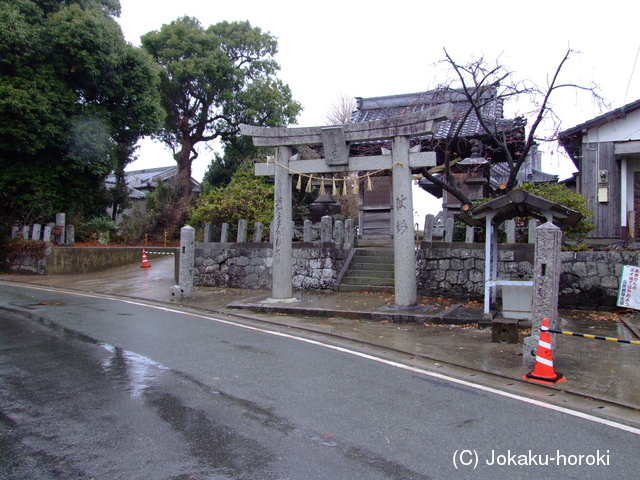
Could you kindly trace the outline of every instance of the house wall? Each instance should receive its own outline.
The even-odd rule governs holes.
[[[580,193],[588,198],[587,208],[594,213],[591,220],[597,228],[589,234],[589,238],[617,239],[621,237],[620,227],[621,223],[620,204],[621,200],[620,189],[620,168],[614,154],[614,142],[602,142],[600,143],[587,143],[583,145],[583,156],[580,171],[580,180],[581,184]],[[598,186],[609,186],[609,202],[598,202]],[[608,171],[608,180],[607,184],[601,184],[599,173],[602,169]]]
[[[587,130],[583,137],[583,157],[580,162],[580,193],[589,199],[588,208],[594,212],[593,222],[596,226],[596,230],[589,235],[590,238],[613,239],[621,239],[621,226],[627,224],[627,211],[638,211],[634,206],[634,195],[635,191],[634,172],[640,170],[640,166],[634,161],[628,161],[628,170],[626,186],[626,205],[621,205],[622,198],[621,191],[625,186],[621,185],[620,160],[615,158],[614,143],[640,139],[640,110],[635,110],[625,116]],[[609,202],[598,202],[598,187],[606,184],[599,184],[599,174],[600,170],[607,170],[609,177],[608,185],[609,189]]]
[[[640,139],[640,110],[636,110],[623,117],[597,127],[589,129],[586,134],[584,141],[588,143],[607,142],[616,142]]]

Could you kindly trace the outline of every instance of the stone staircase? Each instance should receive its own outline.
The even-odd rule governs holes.
[[[376,292],[394,292],[394,253],[392,249],[382,248],[357,248],[346,272],[336,290],[340,292],[351,292],[355,291]]]

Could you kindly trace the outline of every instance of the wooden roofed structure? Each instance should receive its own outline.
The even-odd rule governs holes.
[[[502,196],[480,205],[466,212],[456,215],[457,219],[470,226],[485,226],[485,276],[484,313],[489,315],[491,303],[496,301],[497,291],[498,286],[512,285],[533,286],[533,281],[516,281],[508,279],[498,279],[497,269],[498,247],[496,229],[504,221],[518,217],[532,217],[545,222],[552,222],[559,227],[571,227],[581,220],[582,214],[567,207],[532,194],[521,189],[515,189]]]

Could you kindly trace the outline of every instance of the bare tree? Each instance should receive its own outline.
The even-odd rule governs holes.
[[[444,150],[444,161],[439,169],[442,173],[442,178],[436,176],[434,170],[424,168],[421,172],[425,178],[447,191],[463,203],[463,208],[471,207],[471,202],[456,183],[451,172],[453,146],[461,141],[461,133],[467,119],[475,115],[489,141],[484,147],[498,154],[508,167],[509,174],[504,191],[512,190],[517,184],[517,175],[531,149],[537,142],[554,140],[559,130],[559,121],[553,110],[550,98],[558,89],[570,88],[588,91],[598,100],[602,100],[595,94],[595,85],[583,86],[572,83],[564,83],[560,81],[560,74],[573,51],[569,48],[548,80],[546,87],[540,87],[529,81],[515,81],[513,72],[497,61],[491,65],[483,58],[464,64],[457,63],[445,49],[445,57],[443,61],[453,69],[453,78],[448,85],[441,87],[444,93],[454,91],[464,96],[467,107],[456,113],[448,133],[441,146]],[[533,109],[515,120],[522,128],[509,129],[501,128],[496,116],[484,109],[491,102],[520,98],[525,96],[529,97]],[[551,122],[555,133],[545,139],[536,134],[544,122]],[[526,133],[524,127],[528,120],[532,120]]]
[[[350,123],[351,121],[352,112],[356,109],[356,102],[354,98],[343,93],[339,95],[335,103],[331,105],[325,116],[325,121],[327,125],[342,125]]]

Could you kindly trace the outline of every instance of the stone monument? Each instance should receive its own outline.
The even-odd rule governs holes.
[[[560,259],[562,235],[562,230],[550,222],[546,222],[535,229],[535,259],[533,273],[534,284],[533,288],[532,323],[531,335],[524,340],[523,347],[523,365],[530,368],[534,367],[542,319],[547,317],[550,329],[556,329],[558,321],[558,299],[560,270],[561,264]],[[552,336],[552,345],[556,342]]]

